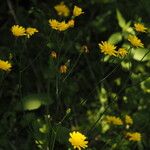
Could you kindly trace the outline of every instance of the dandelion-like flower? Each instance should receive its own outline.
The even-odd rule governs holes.
[[[57,57],[57,53],[54,51],[53,50],[50,54],[51,58],[52,58],[56,59]]]
[[[116,46],[115,46],[111,44],[106,41],[104,42],[102,41],[100,45],[100,43],[98,44],[100,49],[101,49],[101,52],[105,54],[107,54],[111,56],[114,55],[112,56],[116,56],[117,52],[115,49],[116,49]]]
[[[129,140],[130,141],[141,141],[141,134],[138,132],[128,132],[127,131],[126,136]]]
[[[58,15],[67,17],[68,15],[69,17],[70,12],[69,8],[63,3],[65,2],[62,2],[54,7],[58,14]]]
[[[60,73],[64,74],[65,73],[67,72],[67,66],[65,65],[61,65],[59,69]]]
[[[125,123],[128,124],[133,124],[133,119],[128,115],[126,115],[125,118]]]
[[[60,31],[64,31],[68,29],[69,28],[74,26],[74,20],[70,20],[67,24],[65,21],[60,22],[54,19],[51,20],[50,18],[49,23],[53,30],[54,29]]]
[[[49,22],[50,25],[52,29],[58,30],[59,21],[58,23],[58,21],[54,19],[50,19]]]
[[[10,63],[7,61],[0,60],[0,69],[6,71],[10,71],[12,66],[11,63]]]
[[[73,12],[73,16],[76,17],[84,13],[82,10],[83,9],[77,6],[74,6]]]
[[[74,149],[78,148],[76,149],[81,150],[81,148],[85,149],[85,148],[89,146],[87,146],[88,142],[87,140],[86,142],[87,137],[79,132],[73,131],[75,132],[70,133],[70,136],[69,141],[74,148]]]
[[[35,33],[39,31],[35,28],[28,27],[26,30],[26,34],[29,39],[30,37],[31,36]]]
[[[54,29],[60,31],[64,31],[68,29],[69,28],[74,27],[74,20],[73,19],[68,21],[67,23],[64,21],[60,22],[54,19],[51,20],[50,18],[49,23],[53,30]]]
[[[135,23],[134,26],[136,31],[139,32],[146,32],[147,29],[143,24],[139,23]]]
[[[72,18],[72,20],[69,20],[67,24],[69,28],[70,27],[74,27],[75,22]]]
[[[13,35],[17,37],[26,35],[25,30],[25,28],[21,26],[17,25],[13,25],[11,28],[11,31]]]
[[[117,52],[118,56],[119,56],[123,57],[127,55],[128,52],[127,51],[125,48],[119,48]]]
[[[62,23],[61,21],[58,25],[58,29],[59,31],[63,31],[67,30],[69,26],[68,25],[64,20]]]
[[[128,40],[133,46],[138,47],[143,47],[143,43],[141,41],[138,37],[133,35],[129,35]]]
[[[118,117],[112,116],[106,116],[106,122],[111,123],[109,124],[119,125],[123,125],[123,124],[122,120]]]

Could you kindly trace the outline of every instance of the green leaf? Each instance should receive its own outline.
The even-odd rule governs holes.
[[[33,95],[26,96],[22,101],[23,101],[23,109],[26,110],[34,110],[40,108],[42,104],[43,105],[51,104],[54,102],[52,100],[47,97],[46,96],[33,94]]]
[[[144,48],[137,48],[137,49],[135,49],[132,51],[133,57],[135,60],[137,60],[137,61],[147,61],[150,60],[150,50]],[[144,57],[144,58],[143,57]],[[142,58],[143,58],[143,59]],[[142,59],[142,60],[141,60]]]
[[[150,76],[149,78],[141,83],[141,87],[145,92],[150,93]]]
[[[118,9],[116,9],[116,13],[119,26],[123,29],[126,27],[126,22],[121,13]]]
[[[108,42],[112,44],[116,44],[120,42],[122,39],[122,34],[119,32],[117,32],[113,34],[109,37]]]

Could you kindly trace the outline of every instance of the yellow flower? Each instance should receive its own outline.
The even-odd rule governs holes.
[[[111,44],[106,41],[104,42],[102,41],[100,45],[100,43],[98,44],[100,49],[101,49],[101,52],[105,54],[107,54],[111,56],[114,55],[112,56],[116,56],[117,52],[115,49],[116,49],[116,46],[115,46]]]
[[[129,40],[131,44],[136,47],[143,47],[143,44],[139,38],[133,35],[129,35],[128,40],[128,42]]]
[[[85,149],[87,147],[88,141],[86,141],[86,139],[87,137],[79,132],[73,131],[75,132],[70,133],[70,136],[69,141],[74,148],[74,149],[78,148],[76,149],[81,150],[81,148]]]
[[[132,118],[128,115],[126,115],[125,118],[125,123],[128,124],[133,124],[133,122]]]
[[[68,24],[68,27],[74,27],[74,20],[72,19],[73,20],[69,20],[67,24]]]
[[[58,30],[59,21],[58,23],[58,21],[54,19],[50,19],[49,22],[49,23],[52,28],[53,29]]]
[[[128,52],[127,51],[125,48],[119,48],[117,52],[118,56],[119,56],[123,57],[127,55]]]
[[[65,2],[62,2],[54,7],[58,14],[58,15],[67,17],[68,15],[69,17],[70,12],[69,8],[63,3]]]
[[[26,35],[25,32],[25,28],[21,26],[17,25],[13,25],[11,28],[11,31],[13,35],[17,37]]]
[[[126,136],[129,140],[130,141],[141,141],[141,134],[138,132],[132,132],[134,133],[130,132],[128,132],[127,131]]]
[[[50,55],[52,59],[53,58],[56,59],[57,57],[57,53],[54,51],[52,51]]]
[[[30,37],[31,36],[35,33],[39,31],[35,28],[28,27],[26,30],[26,34],[29,39]]]
[[[106,116],[106,122],[116,125],[123,125],[123,124],[122,120],[118,117],[112,116]]]
[[[74,6],[73,13],[74,18],[75,17],[80,15],[84,13],[83,11],[82,13],[82,8],[78,7],[79,6]]]
[[[0,60],[0,69],[6,71],[10,71],[12,66],[11,63],[10,63],[7,61]]]
[[[146,32],[147,29],[143,24],[139,23],[135,23],[134,26],[136,31],[139,32]]]
[[[59,31],[63,31],[67,30],[69,26],[68,26],[67,22],[66,24],[64,20],[62,23],[61,21],[58,25],[58,29]]]
[[[53,30],[54,29],[60,31],[64,31],[68,29],[70,26],[68,25],[69,24],[64,21],[60,22],[54,19],[51,20],[50,18],[49,23]]]
[[[62,74],[67,72],[67,66],[65,65],[61,65],[59,71],[60,69],[60,73],[62,73]]]

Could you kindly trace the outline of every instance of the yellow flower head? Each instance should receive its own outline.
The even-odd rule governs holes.
[[[50,19],[49,22],[49,23],[52,28],[53,29],[58,30],[59,21],[58,23],[58,21],[54,19]]]
[[[67,72],[67,66],[65,65],[61,65],[59,71],[60,69],[60,73],[62,73],[62,74]]]
[[[6,71],[10,71],[12,66],[11,63],[10,63],[7,61],[0,60],[0,69]]]
[[[58,29],[59,31],[63,31],[67,30],[69,26],[68,25],[64,20],[62,23],[61,21],[58,25]]]
[[[141,141],[141,134],[138,132],[132,132],[134,133],[130,132],[128,132],[127,131],[126,136],[129,140],[130,141]]]
[[[99,42],[99,48],[100,48],[102,53],[107,54],[111,56],[114,55],[112,56],[116,56],[117,52],[115,49],[116,49],[116,46],[115,46],[111,44],[106,41],[104,43],[102,40],[101,45]]]
[[[73,12],[73,16],[76,17],[84,13],[83,11],[82,13],[82,8],[78,7],[79,6],[74,6]]]
[[[138,37],[133,35],[129,35],[128,40],[133,46],[138,47],[143,47],[143,43],[141,41]]]
[[[122,120],[118,117],[112,116],[106,116],[106,122],[116,125],[123,125],[123,124]]]
[[[25,32],[25,28],[21,26],[17,25],[13,25],[11,28],[11,31],[13,35],[17,37],[26,35]]]
[[[26,34],[29,39],[30,37],[31,36],[35,33],[39,31],[35,28],[28,27],[26,30]]]
[[[125,123],[128,124],[133,124],[133,122],[132,118],[128,115],[126,115],[125,118]]]
[[[69,17],[70,12],[69,8],[63,3],[65,2],[62,2],[54,7],[58,14],[58,15],[67,17],[68,15]]]
[[[136,31],[139,32],[146,32],[147,29],[143,24],[139,23],[135,23],[134,26]]]
[[[85,149],[87,147],[88,141],[86,141],[86,139],[87,137],[79,132],[73,131],[75,132],[70,133],[70,136],[69,141],[74,148],[74,149],[78,148],[76,149],[81,150],[81,148]]]
[[[119,57],[120,56],[122,57],[126,56],[128,52],[127,51],[125,48],[119,48],[117,53]]]
[[[57,53],[54,51],[53,50],[50,54],[51,58],[52,58],[56,59],[57,57]]]
[[[74,20],[72,19],[73,20],[69,20],[67,24],[68,24],[68,27],[74,27]]]
[[[54,29],[60,31],[64,31],[68,29],[70,26],[68,25],[69,24],[64,21],[60,22],[54,19],[51,20],[50,18],[49,23],[53,30]]]

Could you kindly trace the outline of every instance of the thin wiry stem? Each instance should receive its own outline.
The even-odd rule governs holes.
[[[13,17],[16,24],[19,24],[19,22],[17,18],[14,10],[12,4],[10,0],[7,0],[7,4],[9,8],[10,12]]]

